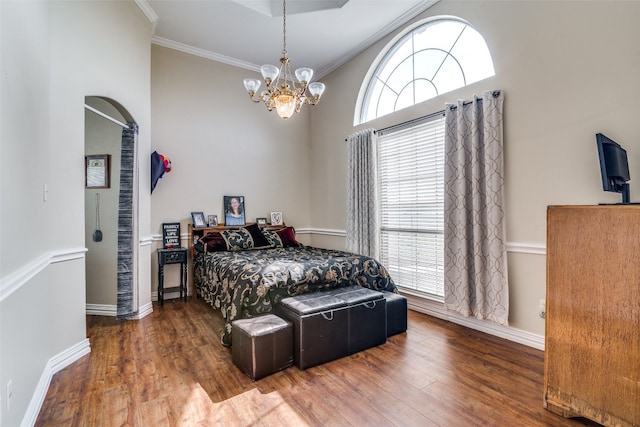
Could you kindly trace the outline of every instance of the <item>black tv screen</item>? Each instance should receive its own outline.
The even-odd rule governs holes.
[[[603,191],[622,193],[622,203],[629,203],[629,187],[628,182],[630,178],[626,151],[617,143],[599,132],[596,136],[603,187]]]

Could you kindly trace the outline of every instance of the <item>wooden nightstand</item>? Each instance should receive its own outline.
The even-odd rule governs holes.
[[[158,300],[163,306],[164,298],[164,266],[168,264],[181,264],[180,269],[180,283],[178,287],[167,288],[167,290],[180,290],[180,299],[184,298],[185,303],[187,300],[187,272],[188,252],[187,248],[177,247],[179,248],[165,249],[158,249]]]

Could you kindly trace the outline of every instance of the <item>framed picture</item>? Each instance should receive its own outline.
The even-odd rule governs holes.
[[[211,227],[216,227],[218,224],[218,219],[217,215],[208,215],[208,226]]]
[[[225,226],[240,226],[245,225],[245,215],[244,196],[223,196],[223,204],[225,212]]]
[[[162,223],[163,241],[163,248],[165,249],[180,248],[180,223],[176,222],[176,223]]]
[[[191,212],[193,227],[196,228],[201,228],[206,227],[204,212]]]
[[[110,188],[110,154],[100,154],[98,155],[85,155],[85,188]]]
[[[256,218],[256,222],[258,226],[266,226],[267,224],[267,218]]]
[[[281,212],[271,212],[270,217],[271,215],[271,225],[283,225],[283,217]]]

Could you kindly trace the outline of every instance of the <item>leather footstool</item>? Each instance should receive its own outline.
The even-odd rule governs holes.
[[[384,298],[386,299],[387,321],[387,337],[407,331],[407,299],[402,295],[387,291],[383,291]]]
[[[286,368],[293,363],[293,331],[291,323],[273,314],[267,314],[259,317],[236,320],[232,322],[232,362],[254,381]]]

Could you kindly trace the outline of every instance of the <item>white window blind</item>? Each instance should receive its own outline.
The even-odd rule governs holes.
[[[444,295],[443,275],[444,183],[444,117],[438,117],[431,120],[392,131],[382,132],[378,134],[378,178],[379,189],[381,262],[386,266],[397,286],[402,289],[416,292],[432,298],[442,299]]]

